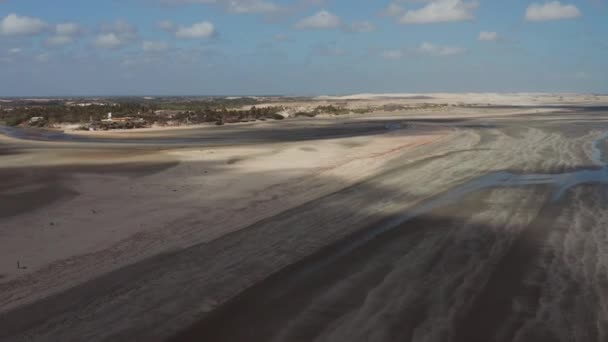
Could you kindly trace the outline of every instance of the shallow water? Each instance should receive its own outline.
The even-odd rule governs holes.
[[[429,213],[442,207],[455,203],[473,193],[492,188],[507,188],[546,185],[552,187],[552,195],[551,200],[554,202],[560,200],[568,190],[583,184],[608,184],[608,166],[603,163],[603,150],[598,146],[608,138],[608,130],[593,141],[592,161],[594,166],[578,170],[560,173],[544,173],[522,174],[506,171],[499,171],[490,173],[462,184],[439,196],[434,198],[374,229],[365,235],[354,241],[348,246],[342,249],[325,262],[329,262],[361,246],[384,233],[396,228],[410,220]]]
[[[25,128],[12,127],[0,125],[0,133],[13,138],[26,140],[47,141],[63,141],[86,142],[93,141],[86,137],[65,134],[64,132],[58,131],[41,129]]]
[[[299,141],[374,135],[403,129],[401,122],[376,122],[375,121],[346,124],[338,122],[330,125],[300,127],[296,126],[262,127],[252,129],[245,126],[224,126],[211,129],[204,129],[194,128],[177,132],[166,132],[157,136],[142,136],[143,130],[133,130],[133,135],[124,138],[110,137],[96,137],[68,134],[61,131],[43,129],[0,126],[0,133],[16,139],[55,142],[68,142],[122,144],[167,145],[173,146],[180,145],[197,145],[212,146],[254,143]]]

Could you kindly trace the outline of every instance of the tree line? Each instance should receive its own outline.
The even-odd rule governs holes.
[[[187,110],[175,110],[175,107],[167,106],[159,106],[155,104],[129,103],[82,106],[50,105],[43,105],[28,107],[17,107],[10,110],[0,110],[0,121],[9,126],[26,125],[41,127],[51,127],[56,124],[68,123],[73,124],[88,124],[95,123],[100,127],[103,119],[107,118],[107,113],[112,113],[113,118],[128,117],[141,119],[147,124],[158,124],[163,125],[173,121],[182,124],[190,124],[214,122],[218,124],[270,119],[282,119],[283,117],[277,114],[284,108],[280,107],[259,107],[253,106],[248,109],[231,109],[221,104],[211,103],[205,103]],[[164,115],[160,107],[169,108],[174,113],[170,115]],[[40,117],[45,119],[29,123],[33,117]]]

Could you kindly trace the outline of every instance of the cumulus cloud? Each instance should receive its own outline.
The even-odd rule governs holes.
[[[47,29],[48,25],[41,19],[24,16],[20,16],[13,13],[8,15],[0,21],[0,34],[5,35],[33,35],[38,34],[42,32]]]
[[[496,41],[498,40],[498,36],[497,32],[481,31],[478,38],[479,41]]]
[[[71,36],[79,34],[82,30],[82,28],[76,23],[69,22],[65,23],[61,23],[56,25],[55,27],[55,31],[57,35],[67,36]]]
[[[381,50],[379,53],[382,58],[389,60],[398,60],[410,56],[423,56],[442,57],[458,55],[466,52],[466,49],[458,47],[436,45],[428,42],[425,42],[414,48],[392,49]]]
[[[95,41],[95,45],[98,47],[102,48],[115,49],[120,47],[124,45],[124,42],[114,33],[104,33],[106,34],[101,34],[96,37]]]
[[[543,4],[533,3],[527,8],[525,16],[526,20],[535,22],[567,19],[571,19],[579,17],[582,15],[579,9],[573,5],[564,5],[557,1],[551,1]]]
[[[322,10],[309,17],[305,18],[298,22],[295,26],[298,29],[334,29],[339,28],[342,24],[341,19],[337,16],[325,10]]]
[[[205,22],[196,23],[191,26],[187,27],[181,26],[175,30],[175,34],[176,38],[187,39],[210,38],[216,35],[216,31],[214,26],[211,22],[203,21]]]
[[[447,22],[455,22],[466,21],[474,19],[474,11],[479,5],[477,1],[451,0],[432,0],[422,7],[418,9],[408,11],[400,18],[400,22],[404,24],[425,24]]]
[[[137,29],[133,26],[124,21],[117,21],[117,22],[102,25],[101,29],[101,33],[97,35],[94,43],[96,47],[108,49],[118,49],[136,41],[139,37]]]
[[[62,23],[55,25],[54,30],[54,35],[50,36],[45,40],[45,44],[50,47],[54,47],[66,45],[73,43],[79,35],[80,36],[85,30],[77,23],[68,22],[66,23]]]
[[[169,47],[168,43],[160,41],[157,42],[153,41],[144,41],[142,44],[142,49],[147,52],[160,52],[165,51],[169,49]]]
[[[266,14],[278,12],[284,9],[283,7],[273,2],[266,0],[161,0],[161,3],[168,5],[198,4],[206,4],[219,6],[232,13],[245,14]]]
[[[351,24],[348,29],[353,32],[356,32],[363,33],[375,31],[376,28],[374,24],[370,22],[366,21],[356,21]]]
[[[178,26],[172,22],[167,20],[156,23],[158,27],[163,30],[174,34],[176,38],[185,39],[192,39],[211,38],[217,35],[217,32],[213,23],[206,21],[196,23],[190,26]]]
[[[264,14],[277,12],[281,10],[281,7],[271,2],[260,0],[251,0],[247,1],[241,0],[237,1],[233,0],[228,2],[227,7],[228,11],[241,14],[260,13]]]
[[[450,56],[464,53],[467,51],[463,48],[446,46],[439,46],[426,42],[420,45],[415,51],[419,54],[431,56]]]

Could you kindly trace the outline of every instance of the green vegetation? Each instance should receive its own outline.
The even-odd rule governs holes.
[[[118,116],[153,115],[152,109],[139,104],[123,104],[113,105],[109,104],[101,105],[79,106],[71,106],[51,104],[52,105],[43,105],[16,107],[9,111],[0,111],[0,121],[4,121],[8,125],[17,125],[28,122],[33,117],[44,117],[44,126],[49,126],[60,123],[85,123],[95,121],[99,121],[107,117],[107,113],[112,112]]]
[[[74,104],[51,103],[15,106],[9,110],[0,110],[0,121],[9,126],[26,125],[34,127],[51,127],[57,124],[81,124],[87,128],[91,127],[97,129],[138,128],[148,126],[152,124],[169,125],[208,123],[214,122],[219,124],[271,119],[284,119],[278,113],[284,108],[280,107],[267,107],[259,108],[254,105],[248,109],[238,109],[234,107],[256,100],[246,98],[231,99],[199,101],[179,103],[166,103],[128,102],[89,104],[84,105]],[[113,121],[106,121],[108,112],[112,114]],[[37,117],[44,118],[40,120],[31,120]]]
[[[324,114],[339,115],[349,114],[351,111],[343,107],[336,107],[332,105],[327,105],[329,106],[317,106],[313,111],[316,115],[320,114]]]
[[[214,122],[220,124],[242,122],[271,119],[283,119],[283,117],[277,114],[284,108],[280,107],[268,107],[258,108],[254,106],[247,110],[239,110],[237,109],[229,110],[225,108],[219,109],[210,109],[208,108],[182,112],[166,117],[157,117],[157,122],[166,123],[170,121],[191,124],[206,123],[210,123]]]
[[[393,112],[394,111],[402,111],[426,109],[434,110],[444,108],[448,106],[447,104],[422,103],[422,104],[405,105],[401,104],[386,104],[381,107],[385,111]]]
[[[9,108],[4,103],[0,107],[0,123],[11,126],[52,127],[62,124],[79,124],[84,129],[124,129],[144,127],[152,125],[168,126],[207,123],[225,124],[261,120],[281,120],[285,117],[280,114],[285,108],[278,106],[258,106],[262,103],[301,101],[306,99],[273,97],[267,98],[239,97],[163,97],[159,98],[119,97],[120,98],[62,99],[11,99]],[[369,108],[347,109],[348,103],[341,102],[318,106],[311,110],[296,113],[295,116],[314,117],[321,114],[340,115],[355,113],[362,114],[373,110]],[[112,113],[112,120],[108,120],[108,113]]]
[[[314,117],[321,114],[338,115],[343,115],[355,113],[356,114],[366,114],[374,110],[371,108],[365,108],[349,109],[342,106],[338,106],[330,105],[324,106],[320,105],[322,106],[318,106],[309,112],[299,112],[295,113],[295,117]]]
[[[245,106],[254,106],[259,103],[256,99],[246,97],[242,98],[212,98],[205,100],[197,100],[178,102],[165,101],[151,102],[151,106],[155,107],[155,109],[166,110],[194,111],[201,110],[211,110],[232,109],[241,108]]]

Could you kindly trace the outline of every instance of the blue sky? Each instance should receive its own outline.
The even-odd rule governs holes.
[[[212,95],[263,94],[307,95],[371,92],[497,92],[528,91],[608,93],[608,1],[604,0],[507,0],[182,0],[0,0],[0,96],[57,95]]]

